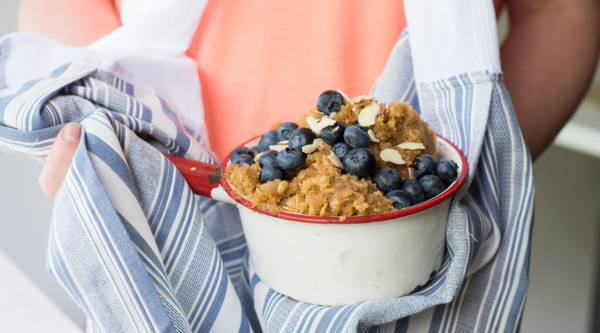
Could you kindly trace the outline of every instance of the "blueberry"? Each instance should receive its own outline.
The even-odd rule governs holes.
[[[289,138],[289,145],[288,143],[289,148],[299,150],[297,151],[302,151],[302,147],[306,145],[312,144],[316,138],[316,134],[312,130],[308,128],[300,127],[293,131]]]
[[[392,204],[396,209],[400,209],[410,207],[411,205],[411,199],[409,195],[405,192],[401,190],[395,190],[385,194],[386,198],[393,200],[393,204]]]
[[[373,177],[373,181],[376,185],[379,190],[385,194],[394,190],[398,189],[402,186],[402,182],[401,175],[394,169],[388,167],[384,167],[376,171]]]
[[[347,128],[344,133],[344,141],[349,145],[354,148],[368,147],[371,141],[369,135],[364,131],[357,126],[354,125]]]
[[[343,136],[347,126],[337,120],[336,124],[326,127],[321,131],[321,136],[325,143],[331,146],[332,145],[343,140]]]
[[[340,112],[341,108],[345,103],[343,96],[339,92],[331,90],[327,90],[321,94],[318,98],[317,103],[317,109],[327,115],[329,115],[333,112]]]
[[[241,167],[241,166],[245,164],[250,166],[254,164],[254,160],[253,159],[250,155],[245,154],[241,154],[237,156],[232,160],[231,161],[232,164],[236,164]]]
[[[458,174],[457,172],[458,168],[457,164],[453,161],[445,159],[439,159],[435,166],[435,170],[436,174],[440,179],[445,186],[448,186],[457,179]]]
[[[342,161],[347,153],[353,148],[344,142],[338,142],[331,147],[331,151]]]
[[[423,188],[427,198],[432,198],[436,196],[444,191],[444,186],[441,180],[437,176],[433,175],[424,175],[419,181]]]
[[[283,172],[278,168],[274,165],[266,165],[261,171],[260,176],[260,180],[263,184],[269,181],[273,181],[277,179],[283,179]]]
[[[362,178],[371,174],[375,171],[376,165],[376,158],[372,151],[366,148],[356,148],[349,151],[344,157],[343,162],[344,170],[350,174],[358,177]]]
[[[425,175],[432,174],[435,168],[435,161],[432,156],[427,154],[423,154],[418,157],[414,160],[413,167],[413,173],[415,178],[419,179]]]
[[[277,136],[277,132],[274,130],[270,130],[264,133],[257,147],[257,152],[262,152],[266,150],[268,150],[271,145],[276,145],[278,141]]]
[[[422,185],[418,181],[411,179],[407,179],[409,180],[404,181],[402,185],[401,190],[405,192],[410,196],[412,205],[416,205],[425,201],[426,199],[425,193]]]
[[[290,137],[293,131],[300,127],[296,124],[292,122],[288,122],[281,124],[277,130],[277,142],[289,140]]]
[[[243,147],[238,147],[234,149],[230,155],[230,159],[232,160],[239,155],[245,154],[251,156],[253,156],[254,155],[252,151],[249,148],[245,147],[241,146]]]
[[[279,153],[276,159],[276,166],[283,171],[287,173],[296,173],[301,170],[304,166],[305,161],[305,157],[303,153],[294,149],[287,148]]]
[[[263,168],[266,166],[272,165],[276,165],[276,159],[278,154],[277,151],[273,150],[267,150],[262,153],[262,154],[259,159],[258,162],[261,168]]]

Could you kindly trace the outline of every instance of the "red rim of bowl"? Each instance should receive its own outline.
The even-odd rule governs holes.
[[[450,198],[463,186],[467,179],[469,167],[466,158],[460,149],[459,149],[452,143],[439,135],[435,135],[440,138],[453,147],[460,157],[462,165],[460,173],[457,180],[447,189],[441,194],[420,204],[406,208],[390,212],[359,216],[350,216],[342,220],[342,217],[325,217],[285,212],[274,213],[269,211],[251,207],[252,203],[239,195],[234,191],[228,183],[225,177],[225,167],[221,168],[221,184],[229,196],[234,200],[255,212],[271,216],[288,220],[306,223],[327,224],[353,224],[377,222],[393,219],[414,214],[421,212],[441,203]],[[226,154],[221,166],[226,166],[229,159],[230,154]],[[258,138],[258,136],[244,143],[244,145]]]

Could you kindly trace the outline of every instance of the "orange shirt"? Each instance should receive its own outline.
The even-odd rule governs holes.
[[[314,106],[320,93],[328,89],[340,89],[351,97],[368,93],[383,69],[395,43],[405,25],[403,1],[393,0],[372,1],[368,0],[289,0],[283,1],[261,0],[219,0],[209,2],[188,52],[189,56],[197,61],[205,110],[205,118],[212,150],[221,158],[239,144],[268,130],[271,124],[280,121],[294,121]]]
[[[205,118],[212,150],[221,158],[238,145],[254,136],[264,133],[276,121],[294,121],[313,107],[319,94],[326,89],[340,89],[351,97],[368,93],[383,69],[391,51],[405,24],[403,0],[283,0],[209,0],[187,54],[197,62],[205,111]],[[84,3],[76,0],[60,0],[29,8],[29,11],[37,13],[42,23],[40,29],[47,26],[47,12],[53,12],[52,28],[56,30],[54,35],[82,43],[89,43],[120,26],[119,14],[122,0],[90,0]],[[83,22],[93,22],[84,29],[72,25],[73,19]]]

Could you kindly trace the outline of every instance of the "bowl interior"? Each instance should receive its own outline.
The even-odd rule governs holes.
[[[367,223],[389,220],[417,213],[432,207],[452,197],[464,184],[468,175],[468,164],[465,156],[457,147],[444,138],[436,134],[438,152],[435,157],[452,160],[457,163],[458,167],[459,175],[456,181],[449,186],[446,190],[437,196],[417,205],[395,211],[384,213],[360,216],[340,217],[325,217],[284,212],[275,213],[252,207],[252,203],[236,193],[226,180],[225,175],[225,168],[221,168],[221,184],[231,198],[241,204],[259,213],[284,219],[307,223],[314,223],[327,224],[331,223],[342,224]],[[250,148],[257,146],[261,138],[260,136],[245,143],[244,146]],[[230,165],[229,153],[224,159],[222,165]]]

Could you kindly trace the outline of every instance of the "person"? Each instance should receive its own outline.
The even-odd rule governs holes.
[[[241,0],[223,1],[209,1],[187,54],[197,62],[211,149],[220,157],[248,138],[263,132],[275,121],[295,120],[313,106],[315,97],[324,90],[339,88],[352,96],[368,92],[382,70],[395,41],[406,24],[402,1],[355,1],[350,4],[344,0],[318,1],[274,1],[250,2]],[[494,0],[496,14],[507,5],[510,18],[510,33],[501,48],[501,63],[507,87],[523,134],[533,160],[540,156],[570,117],[583,97],[591,81],[600,47],[600,2],[592,0]],[[19,30],[38,33],[72,46],[86,46],[119,27],[120,0],[98,0],[82,2],[73,0],[22,0],[19,15]],[[61,185],[79,140],[80,130],[78,124],[69,124],[59,133],[39,179],[42,191],[52,199]]]

